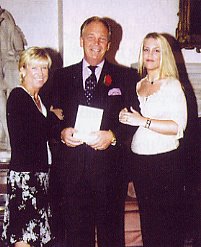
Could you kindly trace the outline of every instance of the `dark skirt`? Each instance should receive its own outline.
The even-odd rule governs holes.
[[[40,172],[33,173],[29,172],[16,172],[11,170],[8,175],[8,193],[5,211],[4,216],[4,222],[3,226],[2,239],[6,246],[12,246],[17,242],[22,241],[36,247],[42,246],[50,241],[52,237],[50,229],[49,219],[51,216],[50,208],[48,202],[49,175],[48,173]]]

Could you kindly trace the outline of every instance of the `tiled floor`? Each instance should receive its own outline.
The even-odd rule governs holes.
[[[140,220],[138,207],[136,198],[134,198],[128,197],[125,204],[125,237],[126,247],[138,246],[142,246],[142,238],[141,233]]]

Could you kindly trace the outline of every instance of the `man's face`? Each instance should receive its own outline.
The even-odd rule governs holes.
[[[108,31],[106,27],[100,22],[91,22],[91,23],[87,25],[84,29],[80,38],[80,46],[83,47],[84,53],[84,57],[88,63],[94,66],[102,62],[108,49],[109,49],[110,43],[108,39]]]

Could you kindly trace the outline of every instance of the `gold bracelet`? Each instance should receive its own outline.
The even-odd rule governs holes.
[[[148,130],[151,124],[151,119],[149,117],[146,121],[145,128],[148,128]]]
[[[115,146],[117,141],[115,136],[113,132],[110,130],[108,131],[112,133],[112,134],[111,144],[109,145]]]

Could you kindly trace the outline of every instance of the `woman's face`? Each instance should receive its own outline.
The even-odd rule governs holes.
[[[144,40],[143,55],[143,64],[144,66],[147,70],[147,72],[151,71],[155,71],[160,69],[161,53],[161,49],[159,43],[156,39],[152,38],[148,38]]]
[[[48,79],[48,74],[49,70],[48,68],[48,64],[47,64],[43,62],[35,62],[28,64],[25,68],[21,68],[21,72],[23,73],[23,83],[24,83],[35,90],[39,90],[45,84]]]

